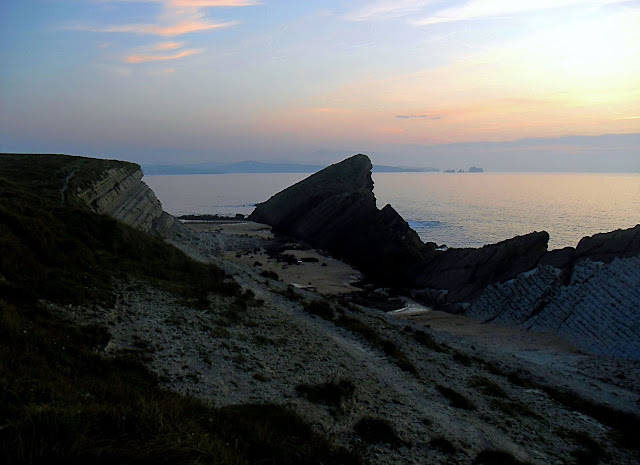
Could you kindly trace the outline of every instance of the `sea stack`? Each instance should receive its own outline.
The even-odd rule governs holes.
[[[322,170],[257,205],[249,220],[270,225],[275,232],[302,239],[354,264],[372,280],[387,285],[404,285],[411,280],[414,268],[435,254],[435,244],[424,244],[403,218],[388,204],[381,211],[376,205],[371,174],[372,163],[366,155],[358,154]]]

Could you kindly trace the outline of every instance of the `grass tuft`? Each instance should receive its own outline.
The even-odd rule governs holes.
[[[333,408],[341,408],[345,402],[349,401],[353,396],[355,392],[355,386],[352,381],[345,379],[327,382],[320,384],[301,384],[296,386],[296,390],[299,394],[303,395],[310,401],[314,403],[327,405]]]
[[[446,387],[442,385],[437,385],[436,388],[444,397],[450,401],[450,405],[453,407],[471,411],[476,409],[475,404],[470,400],[458,392],[450,388]]]

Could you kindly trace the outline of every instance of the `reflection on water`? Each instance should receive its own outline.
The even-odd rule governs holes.
[[[634,226],[640,222],[640,176],[616,174],[503,173],[461,174],[427,173],[374,173],[374,191],[380,208],[389,203],[402,215],[424,240],[455,247],[475,247],[535,231],[547,230],[551,235],[550,248],[575,246],[582,236]],[[145,177],[145,181],[152,187],[168,212],[173,214],[212,213],[231,215],[238,213],[250,214],[254,204],[309,176],[297,174],[248,174],[157,176]]]

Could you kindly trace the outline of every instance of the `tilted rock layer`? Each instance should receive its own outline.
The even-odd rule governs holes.
[[[78,188],[75,195],[94,212],[108,215],[145,232],[156,234],[167,237],[177,234],[187,234],[186,228],[172,216],[163,211],[161,203],[147,184],[142,181],[143,173],[139,166],[135,165],[133,170],[129,163],[121,166],[111,168],[99,173],[96,179],[89,187],[84,189]]]
[[[373,280],[389,284],[401,284],[412,278],[411,271],[434,252],[436,246],[423,244],[417,235],[389,204],[380,211],[376,206],[371,175],[372,164],[366,155],[356,155],[346,160],[329,167],[275,195],[267,201],[257,205],[249,220],[271,225],[276,232],[300,238],[335,255],[349,260],[366,273]]]
[[[352,262],[371,279],[382,284],[420,289],[415,295],[452,311],[464,311],[466,315],[485,321],[518,326],[528,330],[545,331],[562,336],[588,352],[640,360],[640,226],[583,238],[576,248],[548,251],[548,232],[536,232],[476,249],[468,248],[440,250],[432,243],[423,244],[416,234],[390,205],[378,211],[372,190],[371,163],[366,155],[357,155],[309,177],[259,205],[249,219],[272,225],[274,231],[300,238]]]
[[[487,287],[464,314],[483,321],[518,326],[526,330],[543,331],[559,335],[588,352],[640,360],[640,255],[611,259],[611,252],[592,256],[602,261],[594,261],[590,258],[583,258],[573,265],[570,271],[546,265],[542,265],[509,281]],[[611,239],[608,249],[630,251],[623,243],[632,244],[640,228],[597,235],[580,242],[606,244],[608,235]],[[622,241],[620,237],[632,239]]]
[[[360,154],[325,169],[277,194],[266,202],[259,204],[249,220],[270,224],[275,231],[303,239],[353,263],[371,279],[381,284],[417,288],[429,288],[447,291],[447,302],[465,302],[477,297],[487,285],[513,278],[521,272],[531,269],[547,251],[548,234],[544,232],[518,237],[479,249],[451,249],[439,252],[435,243],[423,243],[417,235],[390,205],[378,210],[373,192],[373,182],[371,178],[371,163],[368,157]]]
[[[18,182],[54,202],[64,204],[71,207],[88,208],[96,213],[107,215],[145,232],[171,239],[190,234],[188,229],[173,217],[163,211],[161,203],[150,188],[142,181],[143,173],[139,165],[123,161],[99,159],[58,154],[0,154],[0,176],[14,182]]]

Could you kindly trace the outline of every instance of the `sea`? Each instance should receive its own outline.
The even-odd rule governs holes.
[[[434,173],[373,173],[374,193],[379,209],[390,203],[425,242],[432,242],[450,247],[477,247],[536,231],[546,231],[550,234],[549,249],[556,249],[576,245],[582,237],[612,230],[630,228],[640,223],[640,174],[527,173]],[[178,216],[188,214],[248,215],[253,211],[255,204],[264,201],[285,188],[309,176],[305,173],[254,174],[170,175],[145,176],[144,180],[154,191],[168,213]]]

